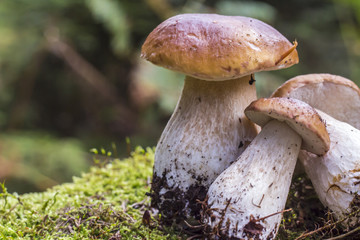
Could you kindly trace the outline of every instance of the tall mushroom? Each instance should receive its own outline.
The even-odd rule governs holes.
[[[199,218],[200,204],[197,204],[196,199],[203,199],[209,186],[217,176],[233,162],[244,150],[257,133],[256,127],[245,117],[243,110],[252,101],[256,99],[256,91],[254,82],[253,73],[266,70],[274,70],[289,67],[298,62],[296,46],[291,44],[285,37],[272,27],[258,20],[245,17],[224,16],[213,14],[185,14],[175,16],[163,22],[150,33],[142,48],[141,57],[157,65],[186,74],[184,87],[176,108],[161,136],[156,148],[153,179],[151,193],[153,206],[159,208],[163,219],[169,219],[193,216]]]
[[[301,147],[318,155],[324,155],[329,147],[329,137],[324,123],[316,111],[307,104],[298,100],[285,98],[270,98],[266,99],[260,99],[251,103],[245,110],[245,114],[249,119],[262,126],[261,132],[256,136],[248,147],[233,164],[218,176],[209,189],[203,215],[203,221],[206,226],[206,232],[212,237],[216,236],[222,239],[271,239],[275,237],[281,220],[281,213],[284,209],[296,161]]]
[[[307,173],[321,202],[335,213],[336,217],[340,218],[350,212],[355,205],[360,206],[360,120],[360,90],[358,86],[350,80],[339,76],[328,74],[309,74],[295,77],[287,81],[274,92],[271,96],[278,97],[290,97],[299,99],[320,110],[319,113],[326,122],[331,141],[330,150],[323,156],[316,156],[306,151],[301,151],[299,155],[300,162],[304,165],[305,172]]]

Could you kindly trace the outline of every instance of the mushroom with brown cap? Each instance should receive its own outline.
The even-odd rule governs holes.
[[[301,151],[299,155],[300,162],[303,164],[305,171],[309,177],[319,198],[322,203],[334,212],[337,218],[341,218],[350,212],[356,204],[359,208],[360,179],[360,90],[355,83],[348,79],[339,76],[328,74],[309,74],[295,77],[287,81],[272,94],[272,96],[281,97],[290,97],[299,99],[322,111],[317,110],[322,117],[326,122],[331,142],[329,151],[324,156],[317,156],[305,151]]]
[[[150,33],[142,48],[141,57],[157,65],[186,74],[184,87],[176,108],[161,136],[156,148],[153,179],[151,192],[152,200],[152,205],[160,209],[163,219],[178,218],[192,216],[199,217],[200,205],[196,203],[196,199],[203,199],[209,186],[217,176],[233,162],[244,150],[257,133],[257,127],[245,117],[243,110],[252,101],[256,99],[256,90],[252,73],[267,70],[274,70],[289,67],[298,62],[296,46],[291,44],[285,37],[272,27],[258,20],[246,17],[224,16],[213,14],[181,14],[173,17],[163,22]]]
[[[306,149],[314,154],[321,155],[325,154],[329,147],[329,137],[324,123],[316,111],[309,105],[299,100],[284,98],[265,98],[252,102],[245,110],[245,114],[249,119],[262,126],[261,132],[256,136],[248,147],[232,165],[219,175],[210,187],[207,196],[207,200],[203,214],[203,221],[206,226],[206,232],[211,235],[215,235],[222,238],[241,239],[271,239],[275,237],[281,220],[281,214],[284,209],[294,169],[300,148]]]

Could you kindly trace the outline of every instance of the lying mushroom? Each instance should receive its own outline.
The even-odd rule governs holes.
[[[184,14],[170,18],[162,23],[150,33],[142,48],[142,57],[153,63],[169,69],[181,72],[187,75],[182,93],[175,110],[161,136],[156,149],[153,179],[151,193],[153,206],[159,208],[163,219],[181,218],[191,216],[199,217],[200,204],[197,204],[196,199],[204,199],[209,186],[218,175],[225,169],[242,153],[249,143],[257,134],[257,128],[245,117],[243,110],[252,101],[256,99],[256,91],[254,82],[253,73],[266,70],[273,70],[289,67],[298,62],[296,47],[277,31],[268,25],[258,20],[245,17],[235,17],[212,14]]]
[[[339,76],[328,74],[310,74],[306,75],[298,76],[287,81],[271,95],[275,97],[290,97],[299,99],[320,110],[319,113],[326,122],[331,142],[329,151],[323,156],[319,157],[305,151],[301,151],[299,155],[300,162],[304,165],[305,171],[311,180],[321,202],[335,213],[336,218],[340,218],[349,213],[355,204],[359,205],[360,183],[360,129],[360,97],[360,90],[355,83],[348,79]]]
[[[338,219],[351,212],[353,207],[360,208],[360,130],[359,130],[344,122],[339,121],[324,113],[318,110],[319,113],[326,122],[326,127],[330,137],[331,142],[329,151],[324,156],[317,156],[306,151],[300,151],[299,158],[304,166],[306,172],[309,177],[320,200],[324,205],[333,211]],[[354,225],[354,222],[348,222],[349,225]],[[357,224],[360,224],[359,219]]]
[[[271,97],[289,97],[298,99],[307,103],[313,107],[322,111],[330,115],[338,120],[343,121],[348,123],[356,128],[360,129],[360,89],[355,83],[350,80],[340,76],[329,74],[309,74],[297,76],[287,81],[276,90],[275,90]]]
[[[245,110],[245,114],[249,119],[262,126],[262,130],[238,159],[234,163],[218,176],[209,189],[205,206],[203,222],[207,225],[206,230],[208,234],[222,238],[251,239],[273,239],[277,232],[281,218],[281,213],[284,209],[293,173],[300,147],[318,155],[324,155],[329,147],[329,137],[323,121],[314,109],[307,104],[298,100],[285,98],[269,98],[267,99],[260,99],[251,103]]]
[[[360,89],[355,83],[350,80],[340,76],[330,74],[321,74],[309,74],[297,76],[287,81],[278,88],[270,97],[289,97],[301,100],[307,103],[311,106],[324,112],[337,119],[348,123],[356,128],[360,129]],[[304,169],[301,161],[298,161],[294,175],[299,175],[304,173]]]

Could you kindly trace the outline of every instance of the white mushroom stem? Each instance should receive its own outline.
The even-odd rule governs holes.
[[[172,116],[163,132],[156,148],[154,168],[154,176],[152,189],[153,193],[152,201],[156,203],[166,218],[183,210],[187,216],[192,206],[188,204],[197,205],[196,199],[204,198],[209,186],[221,172],[225,169],[241,154],[257,133],[257,127],[245,117],[244,110],[256,97],[255,83],[251,82],[251,75],[238,79],[216,82],[200,80],[189,77],[186,78],[182,94]]]
[[[205,222],[208,226],[207,231],[211,234],[218,234],[222,237],[233,237],[243,239],[270,239],[274,238],[278,229],[287,198],[292,176],[302,141],[301,136],[285,123],[277,120],[272,120],[265,125],[260,133],[252,142],[235,163],[225,170],[214,182],[210,187],[208,193],[208,205],[205,214]]]
[[[326,122],[328,132],[331,140],[330,149],[326,154],[320,157],[306,151],[302,150],[299,156],[300,161],[303,163],[305,170],[310,179],[321,202],[335,213],[338,218],[342,218],[346,214],[351,213],[351,208],[355,206],[359,207],[360,201],[360,131],[348,124],[337,120],[318,110],[319,113]]]

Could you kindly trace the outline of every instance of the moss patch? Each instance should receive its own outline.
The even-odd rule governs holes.
[[[138,147],[129,159],[115,160],[102,167],[93,167],[90,172],[85,174],[80,178],[74,178],[73,183],[64,184],[51,188],[45,192],[20,195],[7,193],[5,186],[0,197],[0,239],[112,239],[177,239],[182,236],[180,232],[175,234],[173,229],[159,226],[157,218],[149,207],[151,201],[146,195],[150,188],[150,179],[152,175],[153,158],[154,152],[152,148],[143,149]]]
[[[150,198],[145,194],[150,191],[154,154],[154,149],[150,148],[144,149],[138,147],[129,158],[122,160],[114,160],[102,166],[91,168],[89,173],[83,174],[80,178],[74,177],[73,182],[59,185],[41,193],[34,193],[21,195],[8,193],[3,183],[0,189],[0,239],[106,239],[110,240],[123,239],[185,239],[189,237],[193,239],[201,239],[203,235],[198,235],[201,226],[196,226],[180,231],[175,227],[168,227],[160,224],[161,219],[156,210],[150,207]],[[336,221],[327,210],[322,207],[308,179],[303,177],[294,179],[291,188],[286,209],[292,208],[294,210],[285,213],[276,239],[325,239],[340,235],[346,239],[360,239],[360,228],[358,223],[354,228],[348,229],[341,227],[342,221]],[[351,217],[360,218],[360,210],[356,201],[353,205]]]

